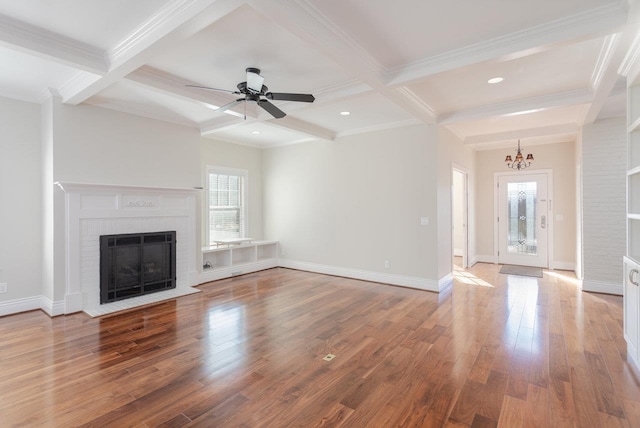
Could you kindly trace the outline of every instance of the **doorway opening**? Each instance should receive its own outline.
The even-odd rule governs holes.
[[[496,173],[495,178],[496,183],[495,192],[495,205],[496,217],[495,238],[496,258],[499,264],[505,264],[549,268],[550,252],[552,235],[551,231],[552,225],[550,214],[551,208],[551,174],[547,171],[534,171],[528,174],[516,173]]]
[[[451,198],[452,204],[452,256],[453,264],[452,269],[460,268],[465,269],[469,266],[468,253],[468,174],[466,170],[456,166],[452,166],[452,194]]]

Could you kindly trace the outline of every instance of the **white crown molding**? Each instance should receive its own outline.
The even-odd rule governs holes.
[[[590,90],[586,88],[546,95],[521,99],[502,103],[493,104],[485,106],[443,114],[438,117],[438,124],[447,124],[509,114],[521,114],[533,110],[540,110],[555,107],[570,105],[591,103],[593,96]]]
[[[640,74],[640,30],[638,30],[618,70],[618,73],[626,77],[630,87],[636,80]]]
[[[158,39],[166,35],[175,29],[184,22],[184,16],[190,19],[195,15],[211,5],[216,0],[172,0],[150,17],[139,27],[117,45],[106,53],[109,63],[114,65],[126,62],[129,59],[139,54],[141,48],[146,48],[151,40],[151,43],[155,43]]]
[[[405,86],[396,88],[396,91],[402,95],[420,110],[424,113],[427,122],[431,123],[435,123],[437,119],[437,115],[434,109],[413,91]]]
[[[605,74],[608,69],[617,46],[617,41],[621,34],[617,33],[605,37],[591,77],[591,90],[595,93],[603,79]]]
[[[494,143],[508,141],[512,142],[518,139],[522,139],[526,138],[565,135],[577,135],[580,129],[577,124],[566,124],[562,125],[546,126],[508,131],[489,134],[476,135],[467,137],[463,140],[465,145],[470,145],[477,146],[490,143]]]
[[[400,121],[393,122],[383,123],[366,127],[351,129],[344,131],[338,132],[335,137],[338,138],[354,135],[371,132],[381,131],[391,129],[402,127],[415,125],[424,123],[417,119],[408,119]]]
[[[468,46],[424,59],[390,70],[386,77],[388,85],[403,85],[432,75],[441,72],[522,51],[571,39],[576,39],[595,34],[607,34],[626,23],[627,13],[626,8],[618,4],[613,3],[573,15]]]
[[[0,44],[15,49],[52,61],[86,71],[99,74],[106,72],[108,68],[104,58],[104,52],[98,48],[71,38],[40,28],[4,15],[0,14]]]
[[[75,75],[57,89],[64,103],[70,97],[93,83],[100,79],[100,76],[99,76],[81,71],[78,71]]]
[[[316,8],[307,0],[284,0],[276,1],[250,0],[247,2],[256,10],[270,17],[281,26],[292,32],[327,54],[343,66],[355,70],[354,76],[365,74],[374,78],[376,86],[381,84],[380,78],[386,73],[385,68],[351,37]],[[368,84],[373,83],[364,77],[363,81]]]

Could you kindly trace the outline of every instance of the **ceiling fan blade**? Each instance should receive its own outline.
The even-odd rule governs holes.
[[[223,112],[230,109],[234,107],[238,104],[243,101],[245,101],[245,98],[241,98],[236,100],[222,106],[215,110],[217,112]]]
[[[286,114],[281,110],[273,104],[266,100],[260,100],[256,103],[274,117],[278,119],[286,116]]]
[[[235,94],[241,94],[239,93],[241,92],[222,89],[208,87],[196,85],[193,85],[187,84],[186,87],[190,87],[195,88],[209,90],[215,91],[224,92]]]
[[[260,70],[256,68],[246,68],[247,76],[247,88],[256,93],[260,93],[262,89],[264,78],[259,74]]]
[[[314,102],[315,98],[313,95],[309,94],[285,93],[276,93],[268,92],[265,96],[271,100],[279,100],[301,102],[306,102],[310,103]]]

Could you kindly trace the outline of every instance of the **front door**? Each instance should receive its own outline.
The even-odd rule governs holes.
[[[527,266],[548,267],[548,205],[547,190],[548,176],[545,172],[536,174],[525,174],[503,175],[498,177],[498,251],[498,263],[503,264],[511,264]]]

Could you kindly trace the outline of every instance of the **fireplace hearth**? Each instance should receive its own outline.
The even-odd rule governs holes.
[[[165,290],[176,288],[176,230],[150,233],[138,233],[100,236],[100,304],[112,302]]]

